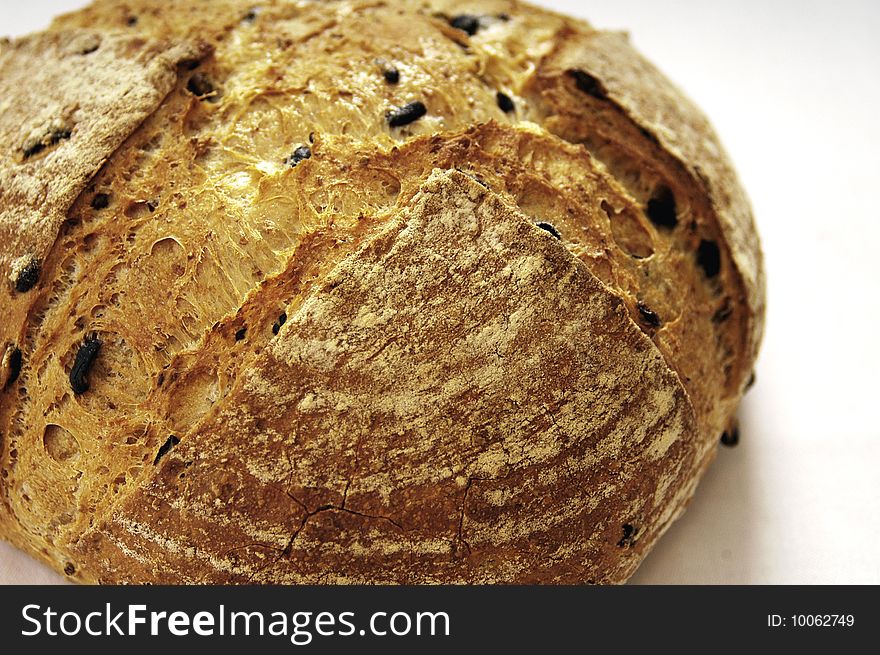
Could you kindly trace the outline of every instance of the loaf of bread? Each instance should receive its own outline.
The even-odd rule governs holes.
[[[0,42],[0,535],[77,582],[106,583],[616,583],[625,581],[688,503],[747,387],[762,332],[764,289],[761,255],[747,200],[713,131],[699,110],[629,45],[627,37],[512,0],[291,1],[287,0],[102,0],[59,19],[44,33]]]

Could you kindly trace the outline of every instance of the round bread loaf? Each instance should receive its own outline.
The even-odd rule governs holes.
[[[0,434],[0,535],[77,581],[107,583],[602,583],[624,582],[688,502],[747,386],[762,332],[764,285],[761,255],[747,200],[720,145],[701,113],[618,33],[600,32],[583,22],[509,0],[342,1],[222,0],[99,0],[87,9],[61,17],[44,33],[0,42]]]

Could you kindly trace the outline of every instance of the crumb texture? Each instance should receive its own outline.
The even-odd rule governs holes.
[[[371,2],[102,0],[59,19],[44,33],[0,43],[0,304],[0,535],[81,582],[413,582],[622,582],[684,508],[734,413],[750,375],[763,325],[763,268],[748,203],[706,118],[619,35],[511,0]]]

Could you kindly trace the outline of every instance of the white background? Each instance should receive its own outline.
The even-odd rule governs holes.
[[[880,3],[869,1],[738,0],[732,1],[548,0],[538,3],[589,19],[596,27],[629,30],[636,45],[706,110],[732,156],[753,204],[764,246],[769,284],[767,326],[755,385],[741,406],[741,444],[735,449],[722,448],[685,515],[669,531],[632,580],[641,583],[880,583],[880,419],[879,270],[880,238]],[[76,0],[2,1],[0,34],[21,34],[46,26],[52,15],[86,4]],[[61,578],[6,545],[0,543],[0,582],[48,582]]]

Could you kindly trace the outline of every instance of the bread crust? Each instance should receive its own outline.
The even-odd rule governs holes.
[[[748,204],[723,150],[701,113],[618,35],[517,2],[489,0],[385,4],[359,0],[314,4],[225,0],[208,3],[102,0],[59,19],[47,33],[0,44],[0,94],[16,107],[0,116],[0,264],[4,278],[0,381],[0,535],[78,581],[153,583],[573,583],[625,581],[668,526],[683,510],[742,396],[762,333],[764,296],[762,259]],[[451,27],[452,17],[466,11],[479,17],[475,35]],[[37,59],[48,63],[35,86],[24,84]],[[419,101],[425,113],[402,109]]]

